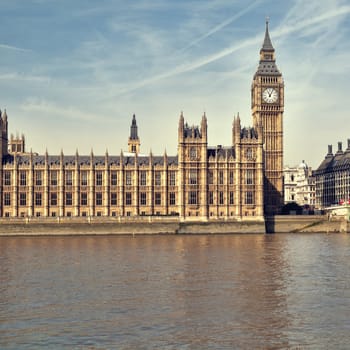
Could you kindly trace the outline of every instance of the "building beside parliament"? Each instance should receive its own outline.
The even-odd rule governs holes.
[[[82,155],[78,154],[67,156],[62,153],[57,155],[26,153],[24,137],[8,137],[8,118],[5,110],[0,117],[0,129],[1,133],[0,152],[2,158],[0,176],[1,217],[64,217],[109,216],[113,217],[136,216],[177,216],[181,221],[192,220],[204,221],[219,220],[263,220],[265,215],[278,214],[283,204],[283,132],[284,86],[282,75],[276,66],[274,49],[269,36],[268,23],[267,24],[258,67],[253,79],[251,89],[252,127],[242,127],[239,115],[234,116],[232,131],[232,145],[209,147],[207,117],[203,114],[199,126],[188,126],[181,112],[178,127],[178,151],[176,156],[160,155],[142,155],[140,147],[136,117],[133,116],[127,152],[116,155]]]
[[[347,140],[347,147],[345,151],[343,149],[342,142],[338,142],[338,150],[333,155],[332,145],[328,145],[328,152],[323,160],[313,175],[314,175],[316,186],[316,204],[319,208],[323,208],[338,204],[343,204],[345,203],[350,204],[350,139]]]

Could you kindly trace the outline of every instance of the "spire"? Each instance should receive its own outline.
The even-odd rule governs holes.
[[[130,130],[130,136],[128,140],[128,151],[131,153],[139,153],[140,151],[140,140],[138,136],[138,131],[135,114],[134,113],[132,120],[132,122]]]
[[[270,38],[268,24],[269,26],[269,18],[266,18],[266,25],[265,36],[262,48],[261,50],[264,51],[274,51],[274,47],[273,46]]]
[[[269,33],[269,21],[267,17],[266,22],[266,26],[265,35],[262,47],[260,50],[260,58],[259,65],[254,77],[263,75],[264,76],[268,75],[271,76],[282,76],[278,69],[275,61],[275,50],[272,44]]]
[[[130,140],[138,140],[138,131],[137,127],[136,118],[135,114],[133,114],[132,122],[130,130]]]

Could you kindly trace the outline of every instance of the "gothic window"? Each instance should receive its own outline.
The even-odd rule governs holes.
[[[146,186],[147,184],[147,173],[146,171],[142,171],[140,172],[140,176],[139,180],[140,186]]]
[[[220,169],[218,176],[219,174],[219,179],[218,183],[221,185],[224,184],[224,172],[221,170]]]
[[[56,192],[52,192],[51,194],[50,192],[50,205],[52,206],[56,206],[57,204],[57,194]]]
[[[145,192],[140,192],[140,205],[147,205],[147,193]]]
[[[154,204],[157,205],[161,205],[161,192],[155,192],[155,199]]]
[[[214,195],[213,191],[209,191],[208,195],[209,193],[208,199],[209,205],[213,205],[214,203]]]
[[[157,186],[161,186],[161,180],[162,176],[161,171],[157,171],[155,172],[154,185]]]
[[[197,170],[195,169],[191,169],[189,172],[189,184],[193,184],[191,185],[197,184]]]
[[[189,198],[188,204],[192,205],[196,205],[197,203],[197,191],[191,191],[189,192],[189,196],[188,200]]]
[[[26,171],[20,171],[20,186],[26,186],[27,180],[27,176]]]
[[[86,206],[88,203],[88,196],[87,192],[81,192],[80,197],[80,202],[82,206]]]
[[[37,186],[41,186],[42,184],[42,178],[43,172],[41,170],[37,170],[36,172],[35,170],[35,185]]]
[[[117,180],[118,174],[117,176],[117,171],[113,170],[112,172],[111,170],[110,177],[110,182],[111,186],[117,186]]]
[[[213,171],[209,170],[208,173],[208,184],[212,185],[214,181],[214,176]]]
[[[254,199],[253,192],[251,191],[247,191],[245,194],[245,204],[249,205],[254,204]]]
[[[170,171],[169,174],[169,185],[172,186],[176,186],[176,171]]]
[[[52,170],[50,173],[50,182],[51,186],[57,186],[58,182],[58,171],[56,170]]]
[[[72,186],[73,180],[72,181],[73,176],[73,172],[71,170],[67,170],[65,173],[65,185],[68,186]]]
[[[219,204],[222,205],[224,204],[224,194],[221,190],[219,193]]]
[[[71,206],[72,204],[72,193],[70,192],[66,192],[65,195],[65,205],[67,206]]]
[[[117,205],[117,193],[115,192],[111,192],[110,201],[110,205],[113,206]]]
[[[176,205],[176,193],[174,192],[170,192],[169,195],[169,205]]]
[[[249,168],[246,172],[246,184],[249,185],[253,185],[254,183],[254,171],[250,169]]]
[[[234,184],[234,172],[232,169],[229,173],[229,184],[232,185]]]
[[[11,193],[9,192],[5,192],[4,195],[4,206],[10,206],[11,204]]]
[[[42,204],[42,193],[38,192],[36,192],[35,195],[35,205],[37,206],[41,206]]]
[[[87,186],[88,184],[88,171],[81,171],[80,175],[81,177],[81,186]]]
[[[125,195],[125,205],[129,206],[132,205],[132,193],[130,192],[126,192]]]
[[[95,195],[95,202],[96,206],[102,206],[103,202],[103,199],[102,192],[96,192]]]
[[[127,186],[131,186],[132,184],[132,172],[130,171],[126,171],[125,174],[125,182]]]
[[[10,186],[11,184],[11,172],[9,171],[5,171],[4,174],[4,185],[6,186]]]
[[[19,195],[19,205],[22,206],[26,206],[26,193],[24,192],[20,192]]]
[[[253,159],[253,152],[251,148],[248,148],[246,151],[246,158],[249,160]]]
[[[195,160],[197,157],[197,151],[196,147],[191,147],[190,150],[190,158],[191,160]]]
[[[231,191],[229,194],[229,204],[232,205],[234,204],[234,192]]]
[[[103,184],[103,171],[96,171],[96,175],[95,182],[96,186],[102,186]]]

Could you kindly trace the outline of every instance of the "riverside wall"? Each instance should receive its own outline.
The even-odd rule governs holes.
[[[273,233],[335,233],[346,232],[350,233],[350,223],[343,219],[339,218],[329,221],[326,216],[277,216],[265,218],[267,220],[237,221],[231,221],[199,222],[191,221],[181,222],[178,217],[112,218],[35,218],[4,218],[0,219],[0,236],[55,235],[106,235],[111,234],[115,235],[160,234],[247,234],[252,233],[256,234]]]
[[[338,233],[345,232],[350,233],[350,222],[343,217],[333,218],[331,221],[328,216],[324,215],[320,216],[314,215],[279,215],[281,216],[267,217],[265,218],[266,230],[269,233]]]

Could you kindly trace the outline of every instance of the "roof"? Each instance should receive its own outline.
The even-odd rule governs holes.
[[[350,148],[348,148],[345,152],[342,151],[338,151],[335,155],[331,154],[327,154],[327,155],[315,172],[315,175],[318,175],[326,173],[330,173],[336,171],[350,171]]]
[[[281,74],[277,67],[273,54],[274,52],[275,51],[270,38],[268,26],[268,21],[266,21],[266,26],[265,35],[262,47],[260,51],[260,53],[264,52],[269,53],[271,53],[270,58],[266,59],[264,58],[260,60],[259,65],[257,71],[254,75],[264,75],[281,76]]]
[[[271,41],[268,28],[268,24],[269,24],[268,20],[266,20],[266,27],[264,40],[263,45],[261,50],[265,51],[269,51],[273,52],[274,50],[274,48]]]
[[[275,61],[269,61],[261,60],[259,63],[259,65],[256,73],[254,74],[257,75],[264,75],[281,76],[281,74],[276,65]]]
[[[178,164],[178,156],[167,156],[166,158],[163,156],[137,156],[139,157],[131,156],[97,156],[55,155],[47,155],[47,163],[51,166],[56,165],[60,165],[61,159],[62,157],[64,166],[72,166],[76,165],[76,161],[78,161],[78,165],[91,165],[91,159],[94,166],[102,165],[104,166],[107,158],[108,165],[121,165],[121,161],[123,165],[134,165],[136,160],[139,165],[150,165],[150,159],[152,159],[152,165],[164,165],[164,160],[167,159],[167,165]],[[29,155],[31,154],[21,155],[9,155],[3,158],[3,165],[14,163],[15,158],[18,165],[29,165],[31,156],[34,165],[45,165],[46,157],[45,155]]]

